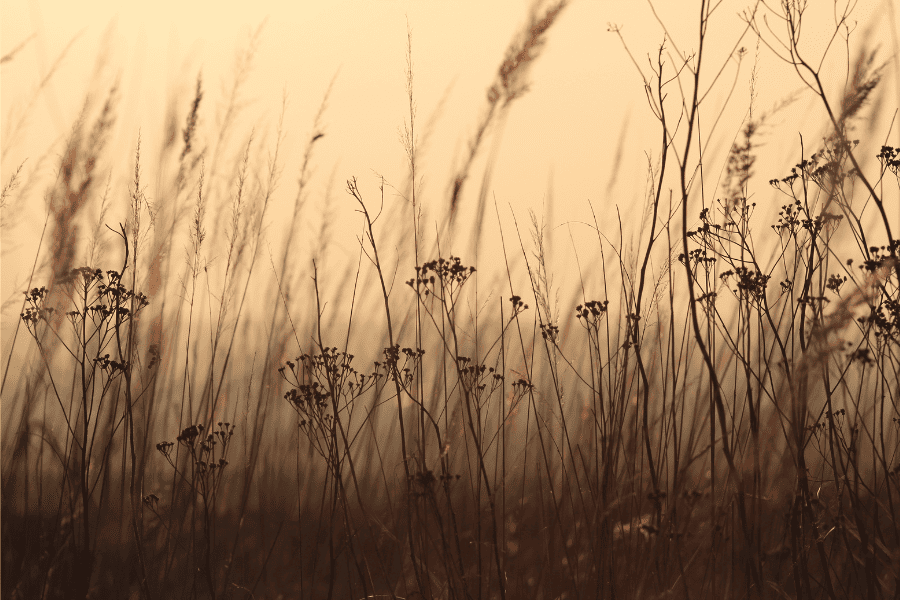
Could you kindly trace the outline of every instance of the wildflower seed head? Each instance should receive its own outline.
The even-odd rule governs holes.
[[[171,442],[164,441],[156,444],[156,449],[166,457],[169,458],[171,450],[175,443]]]
[[[476,272],[475,267],[466,267],[462,265],[459,257],[452,256],[448,259],[440,258],[427,262],[420,267],[416,267],[417,277],[406,282],[409,286],[418,291],[419,287],[426,286],[423,295],[436,294],[442,298],[445,292],[450,296],[459,291],[472,274]],[[437,288],[434,287],[439,284]]]

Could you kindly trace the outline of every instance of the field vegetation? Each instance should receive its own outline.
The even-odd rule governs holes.
[[[309,186],[316,147],[326,134],[318,113],[297,171],[293,213],[272,215],[275,190],[284,190],[281,121],[264,157],[257,133],[242,134],[238,91],[253,62],[254,37],[216,128],[201,126],[209,100],[202,76],[167,120],[156,171],[148,175],[148,152],[135,132],[132,156],[111,156],[108,144],[120,107],[115,85],[101,98],[93,89],[65,142],[54,181],[34,182],[4,154],[3,208],[46,198],[47,222],[12,338],[4,340],[2,460],[2,598],[294,598],[399,599],[900,598],[900,191],[897,104],[883,81],[896,67],[852,34],[852,6],[837,1],[827,52],[846,53],[846,84],[836,91],[823,84],[822,56],[809,56],[801,40],[807,3],[752,4],[741,16],[746,32],[729,56],[706,55],[713,3],[696,1],[697,40],[665,40],[650,61],[630,56],[625,31],[608,26],[643,79],[650,111],[658,123],[641,222],[588,222],[594,242],[577,250],[580,287],[561,302],[548,265],[547,228],[535,217],[486,242],[481,224],[491,217],[491,155],[481,173],[486,144],[528,86],[528,74],[568,6],[562,1],[540,7],[502,58],[461,162],[443,196],[423,198],[411,36],[407,67],[408,119],[401,130],[410,176],[398,201],[348,175],[345,198],[357,211],[356,222],[323,224],[310,255],[299,242],[314,201]],[[717,115],[704,113],[704,100],[727,65],[749,58],[748,45],[786,61],[827,117],[820,140],[799,140],[796,162],[771,175],[770,189],[753,189],[758,137],[774,114],[752,105],[726,158],[706,155]],[[329,239],[349,232],[358,238],[357,264],[342,273],[328,260]],[[481,280],[475,255],[499,264],[507,279]],[[702,194],[715,164],[725,165],[713,198]],[[112,170],[131,173],[128,191],[107,184]],[[476,205],[475,222],[460,222],[462,204]],[[889,131],[871,131],[878,114],[888,114]],[[271,244],[273,228],[286,228],[283,246]]]

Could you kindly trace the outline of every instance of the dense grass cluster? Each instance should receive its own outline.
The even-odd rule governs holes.
[[[883,73],[863,50],[836,102],[799,46],[805,4],[787,2],[774,14],[763,3],[744,14],[747,30],[794,68],[825,109],[827,135],[768,183],[782,208],[774,218],[751,200],[756,137],[767,116],[747,118],[725,162],[725,176],[713,202],[699,194],[707,158],[700,143],[701,67],[712,6],[701,0],[698,45],[682,63],[667,64],[662,47],[645,88],[662,139],[633,253],[609,242],[596,222],[596,258],[578,269],[584,285],[559,314],[546,261],[544,229],[533,219],[533,260],[516,230],[527,273],[513,274],[507,238],[501,240],[508,281],[483,282],[455,240],[470,171],[491,128],[527,89],[525,77],[566,1],[537,12],[503,59],[459,173],[453,173],[439,242],[426,243],[417,186],[417,142],[411,59],[408,68],[409,117],[404,136],[410,172],[408,210],[382,214],[353,177],[345,190],[361,216],[360,264],[343,275],[325,268],[327,235],[311,257],[297,248],[315,145],[323,136],[318,116],[302,160],[296,201],[273,277],[261,285],[255,277],[265,243],[269,204],[278,183],[281,127],[267,168],[255,169],[253,137],[234,150],[226,144],[239,116],[236,99],[257,40],[248,49],[214,144],[199,143],[204,94],[200,77],[179,127],[169,118],[154,203],[148,199],[138,137],[124,225],[110,226],[111,192],[97,184],[102,169],[123,169],[104,153],[117,110],[115,87],[97,112],[89,100],[67,140],[56,181],[46,191],[51,240],[24,301],[4,369],[2,460],[2,598],[547,598],[900,598],[900,376],[900,148],[853,138],[854,123],[865,118]],[[86,206],[100,206],[91,238],[81,235]],[[213,263],[206,227],[226,232]],[[16,194],[22,167],[4,182],[4,204]],[[478,196],[478,224],[485,214],[488,175]],[[761,25],[763,16],[784,26],[782,39]],[[324,286],[342,282],[327,313]],[[833,35],[845,32],[850,10],[838,14]],[[178,262],[185,231],[187,261]]]

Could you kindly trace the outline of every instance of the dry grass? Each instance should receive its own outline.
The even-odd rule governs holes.
[[[98,111],[89,100],[67,139],[57,179],[47,186],[49,239],[34,276],[47,287],[28,287],[3,379],[3,399],[10,407],[3,431],[3,598],[806,598],[900,598],[900,249],[891,226],[900,200],[900,149],[884,146],[871,158],[850,134],[881,82],[872,55],[861,50],[844,97],[835,105],[799,49],[802,6],[785,4],[786,39],[759,27],[765,6],[746,14],[747,28],[793,66],[827,110],[829,133],[814,153],[804,148],[795,166],[769,182],[783,206],[773,223],[750,201],[757,136],[768,115],[750,116],[726,159],[719,202],[705,203],[696,190],[708,141],[697,143],[705,36],[711,7],[701,1],[700,44],[691,60],[670,65],[662,48],[644,82],[660,131],[659,163],[649,169],[646,211],[638,231],[620,231],[614,246],[598,224],[595,256],[577,263],[583,286],[562,302],[550,271],[545,227],[531,214],[531,250],[522,231],[502,231],[505,299],[485,301],[477,269],[424,234],[410,34],[407,67],[409,117],[402,134],[410,169],[408,221],[382,209],[353,177],[345,189],[361,220],[359,264],[342,274],[327,266],[328,222],[308,258],[294,244],[307,214],[312,151],[324,134],[325,96],[302,155],[298,188],[280,257],[262,258],[268,212],[282,172],[282,119],[262,167],[263,133],[240,131],[241,94],[262,31],[238,55],[235,78],[216,130],[209,130],[201,75],[183,107],[182,128],[170,110],[152,203],[138,134],[132,164],[115,163],[106,146],[118,107],[115,85]],[[567,3],[536,10],[503,59],[462,166],[451,178],[441,240],[453,227],[474,160],[490,129],[527,89],[525,74]],[[125,167],[131,175],[122,225],[106,226],[117,193],[97,184]],[[3,183],[3,209],[23,177],[20,165]],[[490,162],[478,196],[480,224],[490,183]],[[98,208],[92,237],[81,230],[91,206]],[[520,251],[527,268],[514,274],[508,263]],[[23,367],[18,379],[6,379],[14,357]],[[261,260],[274,276],[259,281]]]

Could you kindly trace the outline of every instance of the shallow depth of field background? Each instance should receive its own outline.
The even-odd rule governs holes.
[[[452,254],[477,268],[477,297],[467,295],[459,314],[496,333],[501,302],[509,318],[509,295],[518,294],[535,310],[522,250],[534,268],[531,212],[542,222],[553,311],[566,343],[584,285],[587,299],[603,299],[599,237],[608,262],[619,247],[628,266],[644,251],[649,166],[657,167],[660,129],[648,107],[639,68],[650,79],[648,56],[655,59],[664,31],[647,2],[574,1],[549,31],[546,45],[528,73],[530,88],[486,139],[469,174],[452,234],[445,229],[452,181],[486,105],[486,94],[511,39],[528,20],[527,2],[305,2],[286,13],[282,2],[216,3],[155,2],[131,8],[117,3],[55,3],[2,0],[0,55],[24,45],[1,70],[2,184],[21,164],[23,181],[2,213],[2,360],[11,358],[7,390],[20,389],[17,376],[40,361],[32,340],[21,327],[13,347],[23,290],[47,284],[50,274],[49,240],[37,251],[46,216],[45,193],[52,187],[65,142],[88,93],[95,94],[89,125],[114,82],[118,82],[115,122],[97,171],[93,196],[80,214],[75,266],[83,265],[108,181],[109,207],[104,223],[115,229],[126,219],[139,135],[143,192],[151,203],[165,207],[176,163],[171,156],[159,162],[169,110],[180,133],[200,72],[204,91],[194,149],[219,154],[216,173],[207,172],[204,265],[194,307],[191,378],[197,394],[208,376],[210,340],[219,319],[234,173],[249,146],[250,188],[265,187],[283,113],[277,186],[264,216],[260,241],[231,274],[238,290],[223,321],[226,341],[237,340],[224,374],[220,347],[214,371],[227,382],[216,402],[216,419],[237,423],[239,441],[260,415],[271,425],[260,454],[258,479],[278,490],[291,490],[296,448],[296,416],[283,399],[274,368],[314,347],[315,301],[311,280],[313,259],[317,262],[326,343],[343,349],[351,306],[354,314],[349,349],[359,370],[367,373],[385,345],[380,283],[359,244],[365,235],[357,203],[344,189],[353,176],[372,215],[384,208],[375,226],[400,346],[411,346],[413,293],[404,283],[415,275],[410,222],[408,161],[399,135],[410,114],[406,89],[407,32],[411,35],[418,152],[417,197],[423,208],[420,262]],[[725,0],[712,17],[701,85],[705,91],[721,73],[703,106],[704,181],[692,188],[690,215],[696,220],[702,194],[709,204],[720,192],[726,159],[750,113],[753,78],[753,118],[776,107],[754,139],[756,160],[748,187],[762,241],[782,202],[766,182],[785,176],[800,159],[800,136],[807,158],[829,132],[821,102],[748,31],[738,15],[749,2]],[[152,321],[162,305],[171,324],[187,302],[188,232],[194,197],[186,192],[172,231],[147,230],[146,249],[162,238],[169,249],[169,270],[163,281],[151,282],[139,263],[137,290],[148,294],[151,303],[141,324]],[[172,439],[187,423],[179,419],[186,336],[183,321],[176,333],[164,332],[160,384],[149,444]],[[867,165],[883,143],[900,146],[900,123],[890,124],[900,97],[900,63],[894,59],[856,126]],[[900,51],[896,8],[888,1],[864,0],[854,10],[850,66],[864,41],[883,61]],[[696,1],[658,2],[658,17],[668,29],[666,65],[693,51],[697,36]],[[812,2],[804,23],[804,46],[817,60],[825,49],[831,25],[831,2]],[[826,91],[837,100],[846,81],[848,57],[837,37],[823,68]],[[255,45],[234,105],[238,108],[226,139],[218,138],[239,58],[245,55]],[[321,133],[313,149],[298,228],[288,231],[308,140]],[[105,249],[90,267],[121,269],[121,244],[109,230],[98,228]],[[166,467],[151,449],[144,492],[164,488]],[[5,442],[24,408],[4,392],[1,417]],[[483,224],[473,225],[485,168],[490,167]],[[617,324],[623,321],[616,302],[622,285],[611,273],[609,297]],[[883,230],[870,206],[872,245],[884,244]],[[652,272],[664,272],[665,253],[654,252]],[[393,462],[381,465],[397,476],[401,468]],[[47,402],[50,424],[59,405]],[[578,382],[569,372],[565,384],[577,390]],[[57,356],[53,366],[65,370],[65,356]],[[506,280],[505,255],[509,261],[513,286]],[[662,198],[676,183],[671,171]],[[627,49],[609,25],[619,26]],[[248,295],[237,317],[245,283]],[[890,217],[900,223],[896,201]],[[485,341],[467,338],[468,349]],[[733,51],[747,49],[740,63]],[[290,236],[291,253],[281,260]]]

